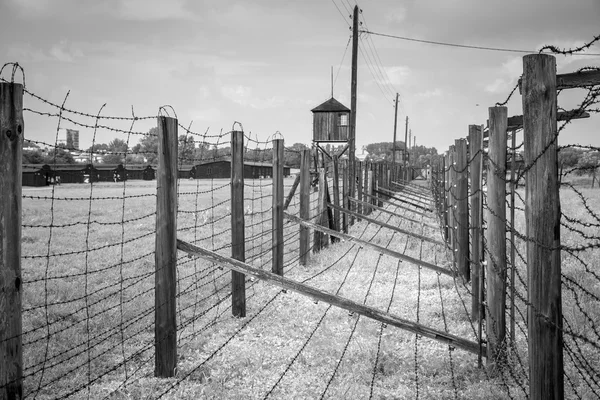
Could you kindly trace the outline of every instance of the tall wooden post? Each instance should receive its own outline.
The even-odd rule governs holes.
[[[349,172],[349,162],[345,161],[342,168],[342,190],[344,198],[344,204],[346,209],[350,210],[350,202],[348,198],[348,190],[349,184],[348,180]],[[348,229],[349,221],[347,213],[343,213],[342,218],[342,232],[348,233]]]
[[[22,316],[21,312],[22,298],[21,254],[22,202],[22,146],[24,134],[23,105],[23,88],[21,84],[0,82],[0,89],[0,250],[0,391],[0,399],[22,399],[23,392]]]
[[[319,171],[319,177],[318,208],[318,216],[319,225],[324,227],[329,228],[329,224],[327,212],[327,206],[326,195],[327,187],[326,176],[326,172],[324,168],[320,168]],[[329,236],[321,232],[315,231],[315,251],[319,251],[324,248],[328,246],[329,240]]]
[[[397,143],[397,128],[398,106],[398,101],[399,95],[400,94],[396,93],[395,107],[394,128],[393,133],[392,156],[393,154],[392,163],[392,170],[395,170],[396,162],[397,146],[396,141]]]
[[[506,299],[506,182],[507,112],[507,107],[489,107],[489,165],[487,179],[487,201],[488,209],[486,215],[488,226],[486,233],[486,240],[488,249],[486,253],[487,297],[486,327],[488,350],[487,365],[492,365],[504,360],[506,348],[506,319],[505,315]]]
[[[351,103],[350,126],[348,142],[349,142],[348,157],[348,191],[347,196],[354,198],[356,185],[355,178],[355,155],[357,102],[357,84],[358,60],[359,16],[359,9],[356,4],[353,11],[353,17],[352,52],[352,62],[351,85]],[[349,224],[351,227],[354,223],[354,218],[349,215]],[[353,211],[353,203],[348,202],[348,209]]]
[[[409,153],[408,152],[408,123],[409,119],[407,115],[406,117],[405,124],[405,132],[404,149],[403,156],[404,176],[404,180],[406,184],[409,181],[408,170]]]
[[[357,198],[360,200],[364,199],[363,198],[363,169],[364,163],[362,162],[358,162],[357,165]],[[363,210],[361,203],[357,204],[357,212],[358,214],[362,214]],[[362,220],[358,216],[357,221],[358,221]]]
[[[467,144],[466,139],[459,139],[455,141],[456,157],[456,204],[457,256],[457,267],[464,280],[468,282],[470,278],[469,220],[468,175],[467,165],[468,163],[467,150]]]
[[[177,243],[177,187],[178,127],[177,119],[163,116],[159,116],[157,121],[158,127],[158,153],[159,161],[156,174],[157,178],[157,198],[155,252],[155,373],[155,377],[174,377],[177,364],[176,289]]]
[[[340,198],[339,175],[339,158],[337,154],[334,154],[332,158],[333,160],[333,200],[334,204],[338,207],[340,206]],[[340,213],[339,209],[333,209],[334,217],[334,230],[339,232],[341,223],[340,218]],[[344,202],[343,207],[346,207],[346,202],[344,198]]]
[[[449,217],[448,210],[449,202],[448,204],[449,195],[448,190],[449,186],[449,181],[448,177],[449,173],[448,168],[448,163],[449,159],[448,152],[441,158],[442,165],[441,178],[441,191],[442,219],[444,239],[448,245],[450,239],[449,228]]]
[[[299,212],[301,220],[310,220],[310,150],[301,150],[300,179],[300,208]],[[308,260],[308,255],[310,247],[310,233],[308,227],[300,225],[300,243],[299,245],[300,257],[299,261],[300,265],[306,265]]]
[[[472,228],[471,253],[472,266],[471,283],[472,304],[471,307],[471,317],[473,321],[479,321],[480,313],[479,314],[481,300],[479,295],[480,291],[479,287],[480,283],[479,279],[481,264],[481,243],[480,238],[482,234],[481,227],[481,216],[480,211],[482,198],[481,194],[482,168],[482,152],[483,133],[479,125],[469,125],[469,158],[471,161],[469,165],[469,173],[471,181],[471,190],[470,194],[471,204],[471,220],[470,224]]]
[[[515,317],[515,296],[516,290],[515,286],[516,266],[515,229],[514,231],[515,221],[515,199],[516,185],[515,181],[516,173],[516,130],[511,131],[511,172],[510,177],[511,181],[510,186],[510,226],[514,228],[510,230],[510,301],[510,339],[511,347],[515,345],[516,328]]]
[[[363,197],[361,200],[366,203],[370,201],[369,197],[367,196],[371,194],[369,186],[369,180],[370,162],[366,160],[364,162],[364,169],[363,176],[364,180],[363,187]],[[366,216],[370,213],[370,208],[366,206],[363,206],[363,211]]]
[[[272,173],[273,179],[272,206],[272,258],[272,272],[279,275],[283,276],[284,247],[283,230],[284,221],[283,217],[284,193],[284,180],[283,176],[284,156],[284,139],[273,139],[273,169]]]
[[[560,225],[560,203],[559,196],[556,135],[557,131],[556,115],[557,111],[556,80],[556,64],[555,57],[543,54],[525,55],[523,61],[522,95],[523,109],[525,165],[532,167],[526,172],[526,203],[525,207],[527,246],[527,255],[529,299],[528,312],[530,395],[531,400],[546,399],[562,399],[564,395],[561,284]]]
[[[231,163],[231,217],[232,239],[232,258],[245,262],[245,228],[244,205],[244,178],[243,174],[244,140],[244,133],[241,131],[233,131],[231,134],[231,152],[232,156]],[[232,315],[238,317],[246,317],[246,312],[245,279],[245,275],[239,272],[232,270]]]
[[[456,207],[455,209],[456,201],[456,188],[455,181],[456,183],[455,162],[455,146],[451,144],[449,152],[449,215],[449,229],[450,243],[453,254],[453,260],[455,269],[456,267]]]

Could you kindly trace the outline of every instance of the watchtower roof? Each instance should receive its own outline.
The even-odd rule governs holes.
[[[311,110],[313,113],[318,112],[348,112],[352,111],[338,101],[333,97],[316,107]]]

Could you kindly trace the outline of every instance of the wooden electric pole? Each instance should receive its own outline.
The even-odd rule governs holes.
[[[396,158],[397,148],[396,144],[397,136],[397,128],[398,106],[398,99],[399,95],[400,94],[396,93],[395,112],[394,126],[393,135],[393,141],[392,148],[393,154],[392,171],[395,171]]]
[[[408,116],[406,117],[405,128],[405,136],[404,147],[403,158],[404,176],[405,174],[404,178],[407,182],[408,178],[407,168],[408,166]]]
[[[356,127],[357,97],[357,68],[358,46],[358,25],[359,27],[358,16],[359,11],[358,6],[354,6],[353,15],[352,53],[351,97],[351,112],[350,117],[349,148],[348,160],[349,162],[349,182],[348,189],[350,198],[354,198],[356,185],[355,178],[356,173],[355,168],[355,149]],[[350,225],[353,225],[353,217],[350,215]],[[354,203],[349,203],[347,207],[352,208]]]

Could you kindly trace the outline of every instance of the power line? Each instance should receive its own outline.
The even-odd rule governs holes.
[[[371,31],[367,29],[359,31],[366,34],[379,36],[403,40],[421,43],[452,47],[471,49],[493,51],[503,52],[522,53],[528,54],[537,53],[537,51],[533,50],[510,49],[504,48],[498,48],[482,46],[464,45],[453,43],[435,41],[418,39],[394,35],[380,33]],[[600,56],[600,54],[596,53],[583,53],[581,54],[574,54],[572,55],[589,56]]]
[[[340,71],[345,59],[346,54],[352,38],[352,36],[350,35],[341,61],[338,68],[335,78],[333,86],[335,87]]]
[[[350,25],[346,18],[343,14],[339,7],[335,1],[336,0],[331,0],[334,5],[348,26],[350,27]]]

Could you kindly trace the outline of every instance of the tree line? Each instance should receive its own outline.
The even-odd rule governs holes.
[[[116,138],[107,143],[96,143],[84,150],[73,149],[61,144],[46,151],[34,143],[26,140],[23,143],[23,164],[76,164],[74,154],[81,153],[88,159],[84,163],[89,163],[90,154],[101,155],[102,163],[109,164],[149,164],[154,165],[158,164],[158,129],[154,126],[136,144],[130,147],[126,141]],[[179,135],[178,156],[181,164],[193,165],[213,160],[221,160],[231,156],[231,150],[229,146],[218,146],[196,140],[190,135]],[[309,148],[305,144],[295,143],[284,152],[284,164],[293,168],[300,168],[300,151]],[[271,163],[273,159],[273,148],[259,149],[246,148],[245,160],[251,161]]]

